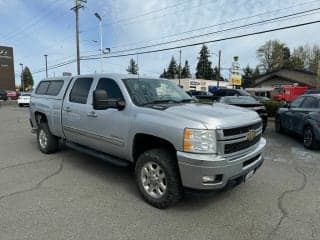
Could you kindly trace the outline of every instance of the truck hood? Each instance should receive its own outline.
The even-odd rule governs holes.
[[[164,111],[170,114],[170,115],[185,119],[202,123],[206,128],[211,129],[229,128],[235,126],[240,126],[249,124],[254,122],[261,121],[259,115],[254,111],[234,106],[218,103],[212,104],[187,104],[175,105],[168,108]]]

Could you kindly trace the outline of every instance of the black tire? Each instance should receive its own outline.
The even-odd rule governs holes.
[[[168,207],[180,201],[183,196],[183,191],[176,159],[174,154],[167,151],[163,149],[151,149],[141,154],[138,159],[135,166],[135,175],[137,184],[139,191],[146,202],[157,208],[163,209]],[[158,165],[165,175],[165,182],[166,190],[164,191],[162,196],[157,198],[149,195],[157,192],[150,191],[153,193],[148,193],[148,192],[143,185],[143,171],[148,164],[153,164]],[[152,182],[148,185],[151,189]]]
[[[23,104],[19,104],[19,107],[23,107]]]
[[[315,136],[313,130],[311,126],[306,126],[303,131],[303,143],[305,148],[310,149],[319,149],[319,143],[316,141]]]
[[[284,132],[281,124],[281,120],[279,116],[276,116],[275,121],[275,131],[278,133],[283,133]]]
[[[48,126],[47,123],[40,123],[37,130],[37,138],[38,146],[41,152],[47,154],[53,153],[58,151],[59,147],[59,140],[56,136],[52,135]],[[46,138],[46,141],[44,141],[44,138]]]

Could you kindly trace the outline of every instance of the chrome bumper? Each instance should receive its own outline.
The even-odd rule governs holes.
[[[210,190],[224,188],[228,182],[236,177],[245,175],[250,172],[259,168],[263,161],[262,153],[266,144],[266,140],[262,138],[253,150],[245,154],[241,154],[238,158],[232,157],[232,159],[223,156],[208,154],[196,154],[181,152],[177,152],[177,156],[180,173],[183,187],[202,190]],[[212,178],[212,182],[208,180]]]

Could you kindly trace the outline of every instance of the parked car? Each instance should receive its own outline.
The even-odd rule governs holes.
[[[220,98],[226,96],[250,96],[250,94],[244,90],[242,89],[236,89],[224,88],[220,88],[214,92],[213,95],[213,99],[217,101],[219,101]]]
[[[30,102],[30,99],[31,93],[21,93],[21,94],[18,98],[18,102],[17,100],[19,107],[28,106],[29,106]]]
[[[310,89],[310,87],[304,86],[298,86],[292,85],[294,86],[289,85],[287,86],[282,86],[277,88],[276,87],[274,91],[278,93],[274,95],[273,94],[273,99],[280,102],[286,102],[288,103],[293,101]]]
[[[320,89],[312,89],[307,91],[306,90],[305,94],[320,94]]]
[[[212,96],[213,98],[213,94],[209,92],[205,91],[198,91],[194,90],[190,90],[186,92],[189,96],[193,97],[200,100],[208,100],[213,101]]]
[[[257,101],[261,102],[266,101],[270,101],[270,98],[263,96],[253,96]]]
[[[17,92],[13,91],[7,91],[7,95],[8,99],[13,100],[17,100],[18,96],[17,97]]]
[[[1,90],[0,91],[0,101],[7,101],[8,100],[7,93],[5,91]]]
[[[278,110],[275,121],[275,128],[278,133],[287,132],[295,133],[303,138],[303,143],[306,148],[315,149],[320,148],[320,94],[306,94],[308,95],[303,95],[291,103],[284,106]]]
[[[31,96],[30,115],[33,132],[37,132],[37,140],[40,151],[47,154],[59,151],[59,139],[69,147],[121,166],[133,165],[137,186],[143,198],[152,205],[159,208],[165,208],[177,202],[182,198],[185,188],[206,191],[224,188],[230,182],[241,182],[245,179],[251,177],[263,163],[262,153],[265,147],[266,142],[262,135],[262,120],[256,112],[249,110],[217,103],[211,105],[197,103],[180,88],[170,81],[165,79],[139,78],[139,76],[111,74],[94,74],[65,78],[54,78],[42,80]]]
[[[267,126],[268,119],[268,115],[265,106],[252,97],[250,96],[224,96],[219,99],[219,102],[222,103],[240,107],[246,108],[257,112],[261,118],[263,122],[263,132],[264,132]]]

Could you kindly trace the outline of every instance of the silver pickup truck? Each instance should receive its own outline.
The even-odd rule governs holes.
[[[39,150],[47,154],[58,151],[61,143],[90,155],[121,166],[132,165],[139,191],[145,200],[152,205],[159,208],[165,208],[179,201],[183,196],[185,189],[206,191],[223,188],[232,181],[242,181],[253,174],[262,165],[263,159],[262,153],[266,143],[262,135],[262,122],[259,116],[253,111],[218,103],[210,104],[199,104],[171,81],[164,79],[142,78],[132,75],[106,74],[94,74],[71,77],[51,78],[42,80],[35,89],[32,95],[30,105],[30,120],[33,130],[37,135]]]

